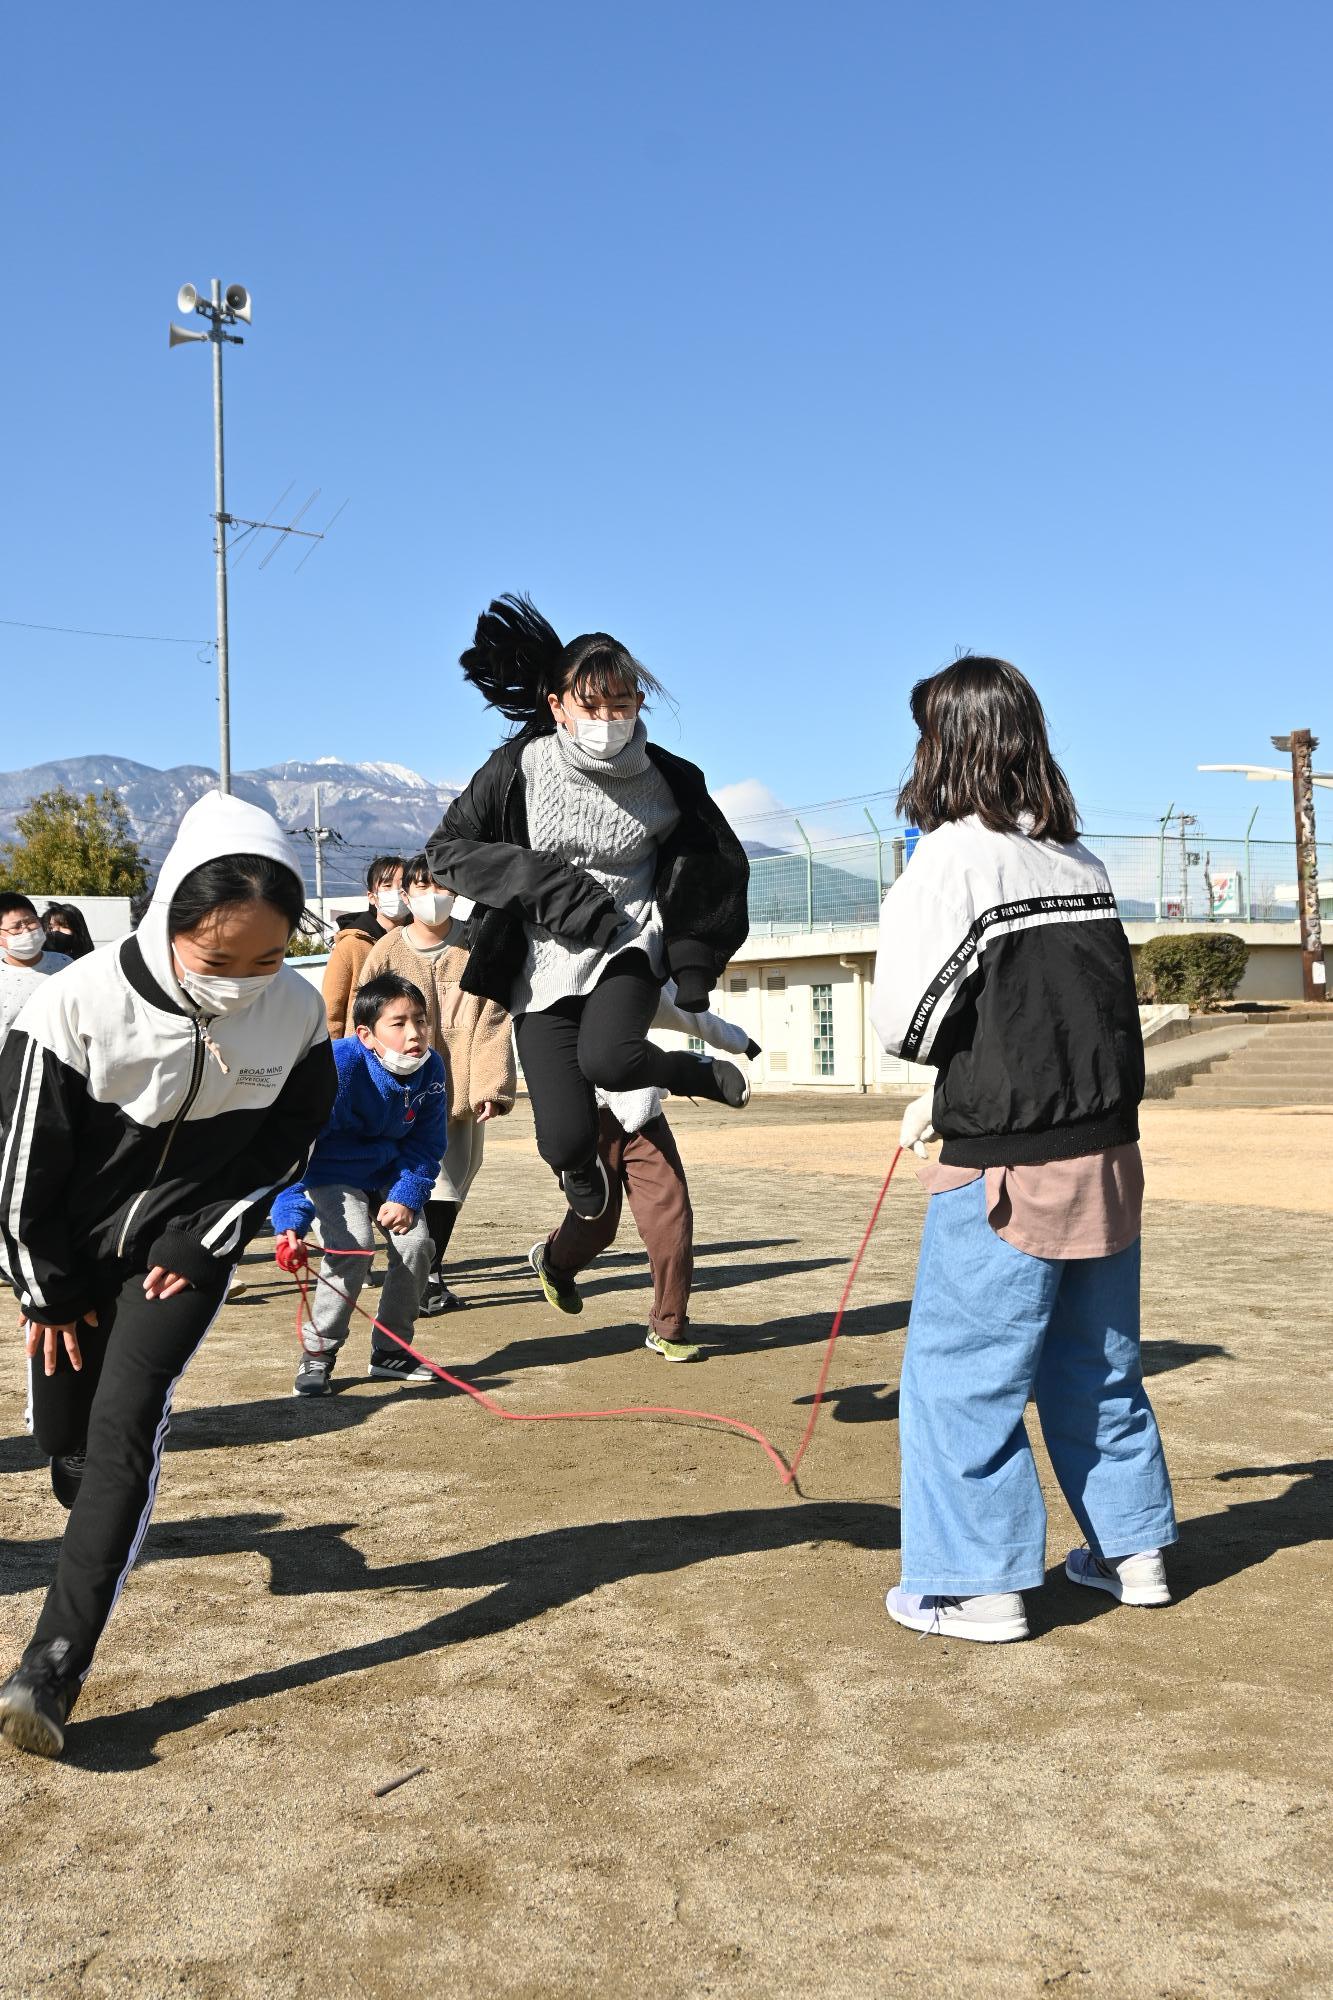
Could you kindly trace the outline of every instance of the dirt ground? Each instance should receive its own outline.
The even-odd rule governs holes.
[[[1137,1613],[1073,1590],[1059,1568],[1077,1533],[1042,1464],[1051,1510],[1047,1587],[1030,1597],[1031,1643],[990,1649],[914,1638],[886,1620],[881,1597],[898,1572],[896,1391],[923,1200],[910,1175],[895,1183],[866,1261],[798,1498],[750,1442],[690,1422],[504,1425],[459,1395],[368,1383],[363,1327],[327,1402],[293,1400],[293,1293],[260,1246],[181,1390],[154,1529],[96,1662],[60,1764],[0,1753],[0,1991],[7,1995],[372,1996],[950,1996],[1301,1996],[1333,1987],[1333,1928],[1327,1891],[1330,1655],[1329,1256],[1333,1115],[1180,1110],[1147,1106],[1146,1357],[1183,1515],[1171,1610]],[[555,1209],[523,1112],[498,1132],[456,1242],[467,1311],[426,1324],[422,1344],[517,1411],[677,1400],[749,1419],[790,1449],[804,1424],[833,1305],[893,1144],[891,1105],[834,1099],[756,1101],[741,1118],[673,1111],[694,1191],[698,1239],[697,1325],[716,1343],[704,1366],[671,1369],[644,1350],[646,1267],[631,1228],[589,1282],[581,1319],[551,1313],[521,1260]],[[64,1522],[22,1424],[18,1368],[0,1386],[0,1646],[8,1659],[27,1638]],[[380,1799],[374,1787],[421,1766],[421,1775]]]

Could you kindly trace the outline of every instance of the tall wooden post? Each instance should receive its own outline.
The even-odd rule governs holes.
[[[1290,752],[1292,764],[1298,895],[1304,998],[1308,1001],[1326,1001],[1328,996],[1319,900],[1313,778],[1313,753],[1319,742],[1307,728],[1271,740],[1276,748]]]

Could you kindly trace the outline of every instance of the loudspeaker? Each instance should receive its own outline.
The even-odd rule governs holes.
[[[206,333],[184,328],[173,322],[169,328],[169,347],[174,348],[176,345],[200,341],[206,341],[209,337]]]
[[[250,324],[252,317],[252,305],[251,296],[246,288],[239,284],[227,285],[224,295],[224,302],[229,312],[238,319]]]
[[[196,287],[187,283],[179,289],[177,302],[179,312],[184,313],[193,312],[197,308],[199,301],[199,294]]]

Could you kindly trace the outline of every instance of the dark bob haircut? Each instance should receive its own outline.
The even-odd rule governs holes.
[[[395,972],[384,972],[362,984],[356,993],[353,1008],[353,1027],[374,1029],[382,1013],[396,1001],[405,1000],[426,1015],[427,1005],[423,992],[411,981]]]
[[[989,829],[1004,832],[1024,831],[1039,839],[1068,845],[1080,831],[1076,806],[1066,777],[1051,753],[1043,707],[1029,682],[1017,668],[1001,659],[968,655],[913,687],[910,706],[921,737],[897,801],[898,814],[926,833],[945,823],[974,815]]]
[[[263,900],[283,916],[293,933],[305,909],[304,887],[299,877],[290,869],[265,856],[250,854],[223,855],[201,865],[186,875],[173,896],[168,915],[168,932],[171,937],[194,930],[207,916],[223,909]]]
[[[565,645],[528,597],[508,594],[494,600],[478,620],[473,643],[459,658],[467,680],[527,738],[551,732],[555,726],[547,696],[569,693],[585,704],[625,695],[660,695],[670,700],[661,684],[618,640],[603,632],[584,634]]]
[[[373,893],[382,884],[387,881],[403,866],[402,856],[383,854],[371,859],[366,872],[366,887],[368,893]]]
[[[434,881],[428,857],[424,851],[419,851],[406,859],[403,865],[403,880],[405,889],[419,885],[434,887]]]

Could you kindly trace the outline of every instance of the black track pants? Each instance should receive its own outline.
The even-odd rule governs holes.
[[[432,1274],[438,1274],[442,1271],[446,1252],[459,1216],[461,1204],[456,1202],[431,1200],[425,1204],[425,1216],[432,1243]]]
[[[57,1555],[56,1574],[34,1632],[34,1645],[64,1637],[70,1644],[69,1673],[83,1677],[137,1555],[151,1518],[175,1387],[221,1307],[222,1286],[206,1293],[191,1289],[168,1300],[146,1300],[142,1271],[132,1273],[98,1305],[99,1325],[78,1330],[84,1367],[76,1372],[62,1346],[55,1374],[46,1376],[40,1351],[30,1364],[35,1436],[42,1449],[52,1456],[87,1450],[86,1470]]]
[[[705,1065],[689,1051],[665,1051],[648,1040],[648,1030],[659,1006],[661,986],[644,953],[635,949],[613,959],[590,995],[561,1000],[545,1011],[523,1015],[515,1024],[518,1051],[533,1108],[539,1154],[557,1172],[586,1165],[597,1152],[599,1132],[595,1085],[613,1093],[654,1087],[683,1095],[700,1095]]]

